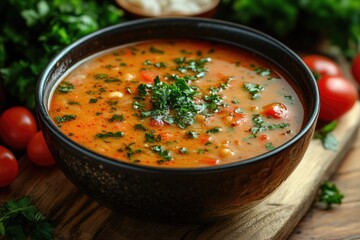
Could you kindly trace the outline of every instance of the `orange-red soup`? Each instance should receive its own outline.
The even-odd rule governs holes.
[[[121,161],[154,166],[175,167],[198,167],[218,165],[239,161],[259,155],[280,146],[298,133],[303,122],[303,108],[297,94],[280,72],[267,62],[252,54],[232,46],[202,41],[178,40],[161,40],[137,43],[118,47],[89,58],[69,71],[54,90],[50,105],[50,116],[61,131],[74,141],[96,152]]]

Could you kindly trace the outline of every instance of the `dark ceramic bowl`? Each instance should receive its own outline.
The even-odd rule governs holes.
[[[216,220],[236,214],[257,204],[276,189],[291,173],[301,160],[313,136],[319,109],[319,98],[316,83],[311,73],[297,55],[281,43],[266,35],[250,28],[222,21],[197,18],[154,18],[127,22],[104,29],[89,35],[77,41],[60,52],[47,66],[40,77],[37,89],[36,100],[38,117],[48,145],[59,166],[68,178],[82,191],[99,202],[128,216],[165,222],[195,222]],[[283,70],[290,78],[304,104],[305,112],[304,123],[300,132],[292,139],[283,145],[267,153],[247,160],[225,165],[201,168],[181,169],[160,168],[136,165],[107,158],[81,146],[63,134],[52,121],[48,113],[50,93],[61,76],[77,62],[97,52],[123,44],[151,39],[185,38],[184,37],[222,42],[244,48],[266,59]]]

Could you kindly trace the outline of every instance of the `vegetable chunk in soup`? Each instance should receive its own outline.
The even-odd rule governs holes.
[[[295,136],[300,130],[303,119],[303,108],[299,98],[282,74],[269,63],[246,51],[224,44],[190,40],[156,40],[118,47],[102,53],[85,60],[70,70],[54,89],[50,105],[50,116],[61,131],[74,141],[96,152],[121,161],[153,166],[174,167],[203,167],[231,163],[256,156],[276,148]]]

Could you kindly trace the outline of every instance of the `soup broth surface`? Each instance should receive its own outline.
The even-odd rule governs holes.
[[[54,89],[49,110],[51,118],[61,131],[74,141],[96,152],[120,161],[154,166],[173,167],[199,167],[219,165],[244,160],[265,153],[285,143],[299,132],[303,121],[303,107],[295,91],[286,80],[284,75],[269,63],[249,52],[224,44],[190,40],[155,40],[118,47],[89,58],[70,70]]]

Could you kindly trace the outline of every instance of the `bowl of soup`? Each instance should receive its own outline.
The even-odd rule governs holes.
[[[62,171],[78,188],[95,200],[120,213],[132,217],[164,222],[195,222],[212,221],[229,217],[256,205],[279,187],[299,164],[313,136],[319,109],[319,98],[316,83],[310,71],[293,51],[272,37],[250,28],[236,24],[213,19],[172,17],[136,20],[123,23],[100,30],[77,41],[61,51],[45,68],[38,82],[36,98],[38,118],[50,150]]]

